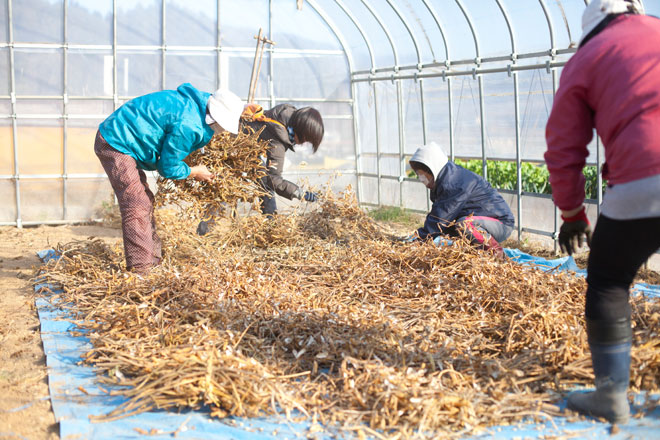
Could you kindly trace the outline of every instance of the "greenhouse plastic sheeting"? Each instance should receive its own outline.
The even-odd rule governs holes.
[[[109,413],[126,399],[110,395],[97,385],[95,369],[81,364],[82,357],[91,347],[89,340],[83,336],[73,336],[74,324],[65,320],[65,312],[44,298],[38,298],[37,305],[41,326],[41,333],[47,362],[50,393],[54,415],[60,426],[60,435],[63,440],[76,439],[126,439],[147,437],[157,439],[173,438],[190,439],[229,439],[310,438],[317,439],[346,437],[337,431],[316,432],[309,423],[292,423],[281,417],[245,419],[231,417],[220,420],[210,418],[205,411],[183,411],[178,413],[166,411],[153,411],[112,421],[94,423],[89,418]],[[549,436],[566,436],[573,438],[595,439],[606,436],[610,439],[660,439],[660,407],[640,418],[633,418],[628,424],[619,426],[617,434],[610,433],[610,425],[597,422],[591,419],[572,422],[560,417],[549,419],[544,423],[523,423],[507,426],[494,426],[479,434],[466,437],[472,439],[500,439],[545,438]],[[525,265],[540,267],[550,271],[570,270],[582,273],[571,257],[549,260],[531,256],[514,249],[505,249],[507,256]],[[649,296],[660,297],[660,286],[637,284],[635,290]],[[647,399],[643,393],[634,397],[633,414]],[[55,257],[54,250],[38,252],[39,257],[43,260]],[[44,285],[36,285],[35,289],[39,289]],[[565,401],[559,405],[565,407]]]

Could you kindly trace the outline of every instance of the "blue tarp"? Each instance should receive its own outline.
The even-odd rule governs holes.
[[[100,416],[110,412],[123,402],[124,398],[109,395],[96,384],[96,373],[93,368],[82,364],[82,355],[92,347],[85,336],[73,336],[70,331],[76,326],[65,320],[66,316],[63,310],[40,298],[37,302],[42,338],[47,361],[51,401],[56,420],[60,423],[60,435],[63,440],[86,439],[133,439],[146,437],[156,439],[260,439],[333,438],[342,437],[338,433],[318,432],[308,423],[290,423],[283,417],[275,417],[252,419],[228,418],[221,420],[210,418],[205,411],[187,411],[179,413],[164,411],[152,411],[114,421],[95,423],[90,420],[90,416]],[[544,423],[491,427],[485,432],[465,438],[476,439],[522,439],[560,437],[595,439],[605,436],[612,440],[647,439],[660,439],[660,407],[619,427],[618,433],[610,434],[610,426],[593,420],[585,420],[569,423],[565,418],[554,418]],[[531,256],[514,249],[505,249],[507,256],[521,264],[544,268],[548,270],[571,270],[584,275],[576,265],[572,257],[567,257],[551,260]],[[660,286],[640,284],[634,287],[646,295],[660,297]],[[55,252],[50,250],[37,253],[44,260],[55,257]],[[638,395],[633,412],[646,401],[644,395]]]

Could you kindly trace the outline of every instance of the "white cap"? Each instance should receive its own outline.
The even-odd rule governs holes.
[[[212,94],[207,103],[207,113],[205,121],[209,125],[215,122],[219,124],[224,129],[234,134],[238,133],[239,120],[244,108],[244,104],[240,98],[227,89],[219,89]]]
[[[629,12],[637,14],[644,14],[644,8],[640,0],[592,0],[586,8],[582,17],[582,28],[583,32],[581,37],[580,42],[604,19],[610,14],[619,14]]]

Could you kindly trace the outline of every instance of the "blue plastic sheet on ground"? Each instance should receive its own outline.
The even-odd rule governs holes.
[[[310,423],[292,423],[281,417],[245,419],[237,418],[213,419],[204,411],[184,411],[179,413],[167,411],[153,411],[108,422],[94,422],[89,418],[108,414],[126,399],[110,395],[96,383],[97,374],[93,368],[82,364],[82,357],[92,346],[84,336],[73,336],[74,324],[66,320],[65,312],[45,298],[39,298],[36,303],[41,323],[41,332],[47,363],[51,401],[56,420],[60,423],[60,436],[63,440],[86,439],[135,439],[139,438],[168,439],[297,439],[304,438],[323,439],[347,437],[335,431],[315,432]],[[553,437],[584,439],[597,439],[606,436],[611,440],[648,439],[660,439],[660,407],[640,418],[633,418],[628,424],[619,426],[618,433],[612,433],[609,425],[591,419],[572,422],[560,417],[549,419],[544,423],[521,423],[516,425],[491,427],[478,435],[465,436],[470,439],[533,439]],[[576,265],[571,256],[552,260],[530,256],[514,249],[505,249],[507,256],[521,264],[539,267],[547,271],[570,270],[584,274]],[[660,297],[660,286],[637,284],[636,289],[648,296]],[[633,413],[637,413],[646,400],[645,395],[637,395],[633,407]],[[43,261],[56,257],[54,250],[37,252]],[[36,289],[49,286],[36,284]],[[654,400],[660,396],[651,396]]]

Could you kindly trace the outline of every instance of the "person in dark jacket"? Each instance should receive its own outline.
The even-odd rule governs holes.
[[[215,133],[226,131],[237,133],[244,105],[238,97],[226,89],[219,89],[213,95],[198,90],[189,83],[180,85],[176,90],[164,90],[135,98],[125,103],[100,124],[95,141],[94,149],[109,179],[117,198],[121,215],[125,256],[127,269],[144,275],[161,261],[161,243],[156,232],[153,211],[154,197],[148,185],[145,170],[157,170],[162,177],[172,179],[185,179],[190,178],[202,181],[210,181],[215,176],[203,165],[189,167],[183,160],[192,152],[205,146]]]
[[[315,193],[304,190],[294,183],[282,178],[285,154],[288,150],[295,151],[293,146],[307,142],[312,145],[313,153],[317,151],[324,135],[324,125],[320,113],[312,107],[297,108],[289,104],[280,104],[262,113],[257,110],[253,116],[243,121],[245,126],[257,131],[264,127],[259,139],[269,141],[269,147],[266,160],[267,175],[261,183],[271,196],[262,197],[261,208],[263,214],[271,215],[277,212],[275,193],[290,200],[294,198],[303,199],[308,202],[314,202],[318,199]]]
[[[498,192],[482,177],[451,162],[436,143],[432,142],[421,147],[414,153],[409,162],[411,167],[417,174],[420,180],[430,191],[430,198],[433,203],[432,208],[427,216],[423,227],[419,228],[413,236],[416,239],[433,239],[443,234],[456,237],[463,236],[479,247],[492,251],[498,255],[503,255],[503,250],[499,243],[506,239],[513,230],[514,218],[510,208]]]
[[[257,132],[263,128],[258,139],[270,142],[265,163],[267,174],[261,181],[262,187],[270,194],[261,198],[261,212],[269,216],[277,213],[275,193],[290,200],[294,198],[304,200],[308,202],[315,202],[319,196],[315,193],[304,189],[282,177],[285,155],[287,151],[295,151],[293,146],[309,142],[314,153],[318,150],[324,135],[324,125],[320,113],[312,107],[297,108],[289,104],[278,105],[269,110],[263,111],[261,107],[255,104],[247,104],[242,117],[242,129]],[[198,226],[197,231],[198,235],[206,235],[215,222],[213,213],[210,219],[201,221]]]

